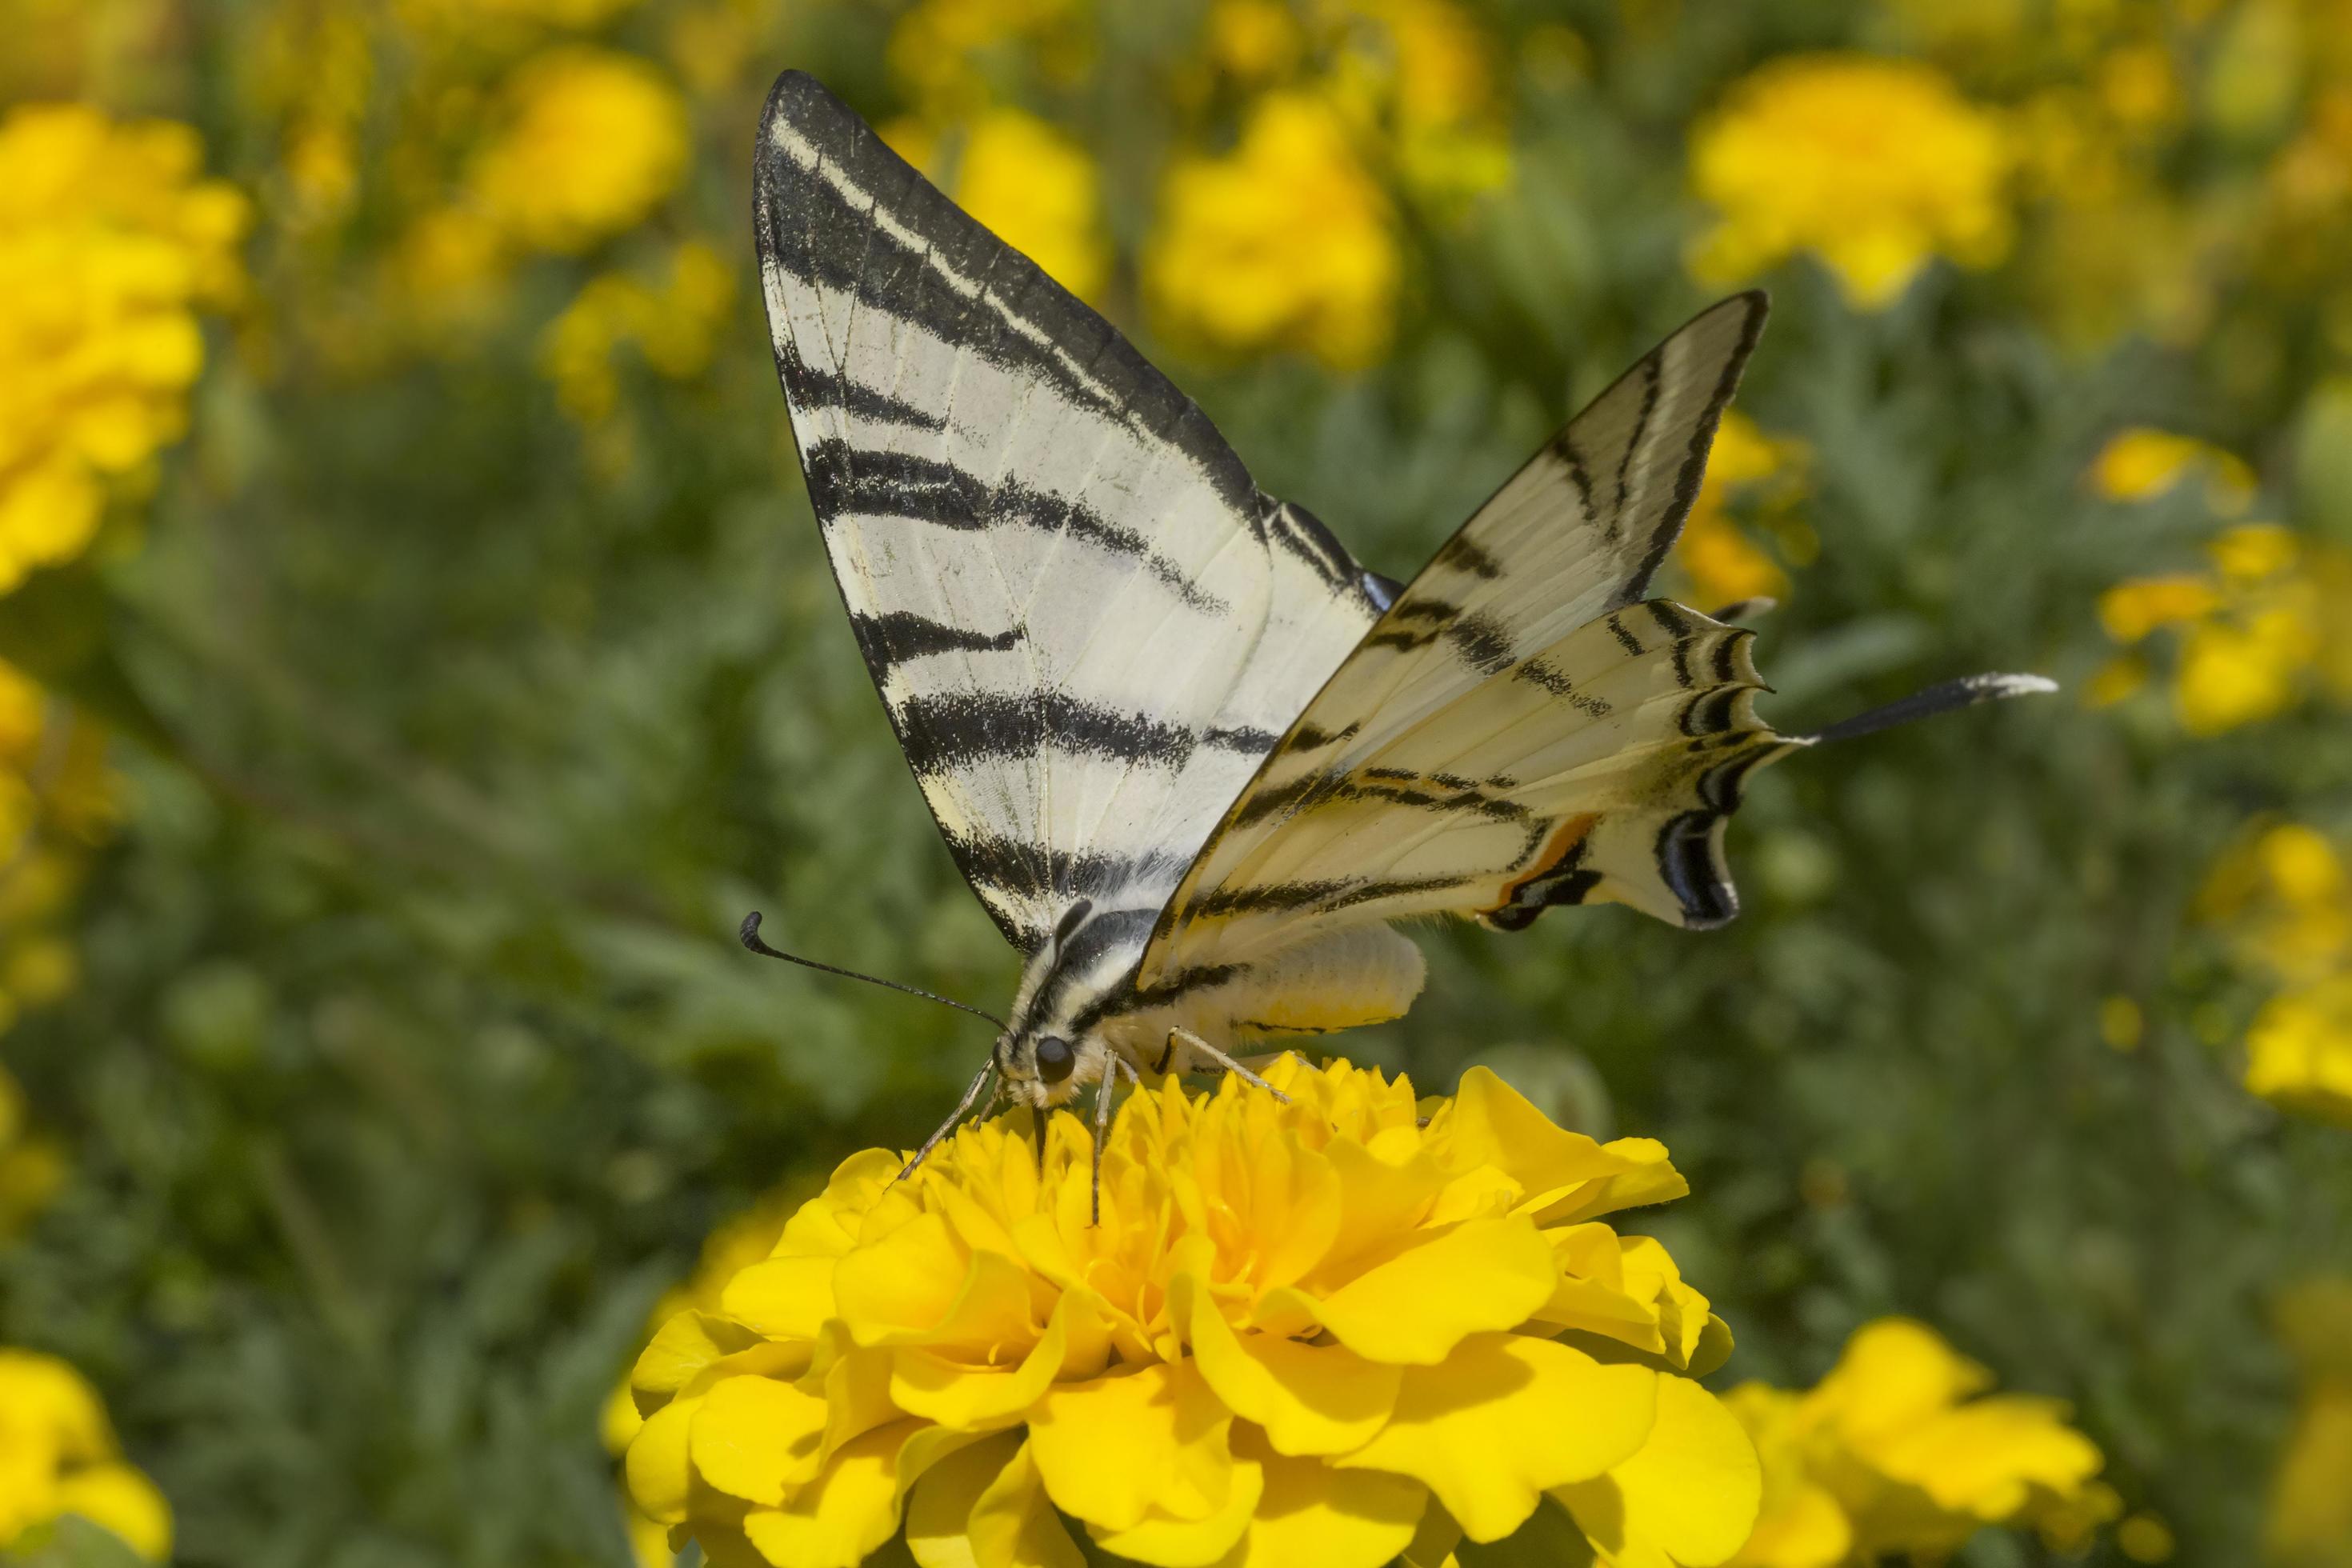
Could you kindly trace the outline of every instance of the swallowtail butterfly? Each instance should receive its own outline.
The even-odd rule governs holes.
[[[1738,910],[1722,848],[1727,821],[1755,769],[1813,742],[1985,699],[2051,688],[2033,676],[1956,680],[1815,737],[1778,734],[1756,715],[1752,634],[1647,592],[1695,500],[1714,433],[1767,314],[1760,292],[1715,304],[1653,350],[1533,457],[1402,587],[1368,571],[1307,510],[1263,493],[1205,416],[1105,321],[955,205],[812,77],[789,72],[772,89],[756,148],[756,228],[767,319],[805,481],[855,635],[907,758],[962,875],[1026,964],[1008,1018],[950,1127],[987,1088],[1043,1110],[1095,1083],[1099,1118],[1120,1073],[1242,1070],[1234,1057],[1262,1037],[1334,1031],[1401,1016],[1423,984],[1422,954],[1391,921],[1454,914],[1515,931],[1551,906],[1616,901],[1693,930],[1721,925]]]

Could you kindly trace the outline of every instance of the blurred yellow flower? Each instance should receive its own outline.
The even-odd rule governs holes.
[[[2220,858],[2200,889],[2195,908],[2200,921],[2231,928],[2241,960],[2290,984],[2307,984],[2352,967],[2352,877],[2344,857],[2326,836],[2305,823],[2288,822],[2261,826]]]
[[[1921,1322],[1888,1318],[1865,1325],[1851,1338],[1837,1365],[1811,1391],[1798,1393],[1748,1382],[1733,1390],[1725,1401],[1757,1443],[1764,1471],[1764,1505],[1755,1531],[1733,1562],[1744,1568],[1832,1568],[1904,1552],[1940,1560],[1988,1524],[2031,1524],[2069,1541],[2118,1512],[2113,1492],[2095,1479],[2104,1463],[2097,1447],[2068,1425],[2063,1403],[2035,1396],[1986,1394],[1992,1377]]]
[[[1162,184],[1160,218],[1143,262],[1145,289],[1166,331],[1230,353],[1292,348],[1310,352],[1336,369],[1361,368],[1377,359],[1389,343],[1402,267],[1390,203],[1355,153],[1343,118],[1327,100],[1303,92],[1271,93],[1255,107],[1237,147],[1229,156],[1189,155],[1175,159]]]
[[[2261,826],[2220,858],[2200,891],[2196,908],[2200,920],[2228,928],[2239,961],[2284,984],[2259,1012],[2247,1035],[2247,1090],[2288,1110],[2352,1125],[2352,869],[2331,839],[2308,825],[2287,821]]]
[[[1214,0],[1205,17],[1205,38],[1209,61],[1220,71],[1247,85],[1261,85],[1289,71],[1298,63],[1306,48],[1305,32],[1296,13],[1285,0]]]
[[[1691,584],[1696,602],[1713,609],[1756,598],[1781,598],[1790,589],[1787,575],[1774,560],[1752,542],[1730,515],[1727,500],[1732,491],[1749,489],[1776,479],[1797,481],[1781,486],[1784,501],[1801,489],[1801,475],[1807,453],[1801,442],[1766,437],[1748,418],[1736,411],[1727,411],[1719,425],[1702,484],[1676,548],[1675,560]]]
[[[14,668],[0,661],[0,1033],[5,1033],[24,1009],[51,1004],[72,988],[79,974],[75,954],[58,929],[77,877],[80,853],[110,830],[117,809],[114,778],[106,762],[106,731]],[[6,1117],[0,1115],[0,1232],[7,1228],[9,1214],[37,1205],[56,1183],[55,1155],[40,1143],[19,1144],[11,1154]]]
[[[158,121],[118,125],[86,105],[19,106],[0,121],[0,595],[16,587],[28,572],[74,559],[94,538],[109,495],[184,429],[188,393],[204,362],[197,311],[230,302],[243,281],[236,248],[248,216],[243,198],[225,184],[198,178],[202,146],[187,127]]]
[[[2179,630],[2181,644],[2172,683],[2173,706],[2183,729],[2195,735],[2212,735],[2277,716],[2315,687],[2344,701],[2352,695],[2352,558],[2275,524],[2255,523],[2231,528],[2210,543],[2210,572],[2128,580],[2102,595],[2097,612],[2111,638],[2127,647],[2138,644],[2160,628]],[[2095,682],[2095,697],[2128,695],[2133,683],[2114,679],[2113,667]]]
[[[945,120],[963,119],[982,111],[992,97],[992,81],[1008,60],[1024,57],[1034,61],[1051,82],[1075,84],[1092,59],[1093,9],[1080,0],[919,0],[897,20],[886,51],[893,73],[928,118]]]
[[[2352,1489],[2345,1480],[2352,1472],[2352,1279],[2334,1278],[2308,1281],[2287,1293],[2277,1312],[2278,1336],[2299,1364],[2303,1384],[2298,1408],[2273,1479],[2264,1538],[2267,1560],[2282,1568],[2352,1568]]]
[[[17,1234],[46,1205],[62,1184],[66,1173],[63,1157],[54,1143],[26,1132],[27,1111],[23,1089],[4,1066],[0,1066],[0,1241]]]
[[[565,411],[591,426],[610,417],[617,403],[619,384],[613,359],[624,346],[634,349],[655,372],[672,380],[689,379],[708,368],[733,295],[734,275],[713,248],[691,240],[670,254],[668,280],[657,287],[626,273],[612,272],[594,277],[547,329],[541,339],[541,363]]]
[[[1416,1103],[1409,1083],[1337,1062],[1319,1069],[1286,1056],[1266,1071],[1288,1103],[1234,1081],[1192,1095],[1172,1080],[1135,1094],[1119,1109],[1104,1159],[1101,1224],[1089,1223],[1089,1138],[1076,1116],[1053,1116],[1042,1163],[1022,1116],[967,1125],[906,1183],[893,1183],[903,1156],[878,1149],[853,1157],[792,1217],[772,1256],[735,1275],[712,1310],[680,1312],[638,1361],[632,1384],[646,1422],[629,1448],[626,1474],[638,1505],[720,1561],[836,1568],[861,1561],[900,1531],[919,1563],[1076,1563],[1068,1515],[1107,1552],[1162,1565],[1378,1564],[1510,1535],[1547,1505],[1615,1563],[1717,1564],[1747,1535],[1757,1494],[1753,1453],[1720,1405],[1687,1374],[1718,1363],[1729,1336],[1655,1241],[1621,1236],[1597,1216],[1687,1190],[1654,1141],[1596,1142],[1559,1129],[1491,1073],[1473,1068],[1454,1100]]]
[[[2352,971],[2279,994],[2267,1002],[2248,1031],[2245,1083],[2248,1091],[2288,1110],[2352,1127]]]
[[[480,214],[501,235],[532,248],[559,252],[581,251],[638,223],[676,187],[685,171],[689,148],[685,107],[678,93],[656,68],[639,58],[605,49],[565,47],[538,57],[523,65],[506,87],[505,128],[478,155],[471,174],[469,191]]]
[[[639,5],[641,0],[396,0],[395,11],[408,26],[420,32],[449,32],[491,28],[510,28],[520,25],[577,30],[595,28]]]
[[[2205,479],[2207,501],[2211,510],[2223,516],[2241,516],[2252,502],[2256,483],[2252,471],[2242,459],[2213,445],[2179,434],[2142,426],[2120,431],[2105,445],[2092,465],[2089,479],[2095,492],[2106,499],[2123,501],[2145,501],[2169,491],[2185,478],[2200,474]]]
[[[1365,131],[1384,131],[1391,141],[1396,172],[1406,188],[1427,197],[1458,198],[1501,186],[1510,179],[1511,158],[1493,61],[1493,46],[1479,20],[1452,0],[1340,0],[1324,8],[1343,36],[1328,89],[1337,100],[1353,107]]]
[[[112,1532],[143,1558],[159,1562],[169,1555],[172,1533],[171,1510],[144,1474],[121,1461],[111,1429],[97,1394],[74,1369],[58,1358],[20,1350],[0,1348],[0,1552],[27,1542],[35,1531],[66,1515],[79,1516]]]
[[[2013,226],[2006,186],[2014,154],[2000,120],[1965,100],[1944,75],[1924,63],[1822,54],[1772,60],[1734,86],[1721,109],[1692,132],[1691,170],[1695,190],[1719,216],[1691,253],[1693,270],[1711,284],[1742,280],[1803,249],[1816,254],[1836,276],[1849,302],[1872,310],[1892,304],[1932,258],[1941,255],[1969,268],[1990,266],[2008,253]]]

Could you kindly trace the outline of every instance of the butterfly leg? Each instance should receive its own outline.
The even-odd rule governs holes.
[[[1290,1099],[1254,1071],[1193,1032],[1177,1026],[1170,1030],[1170,1050],[1162,1056],[1163,1062],[1172,1056],[1174,1047],[1181,1043],[1197,1058],[1203,1058],[1214,1064],[1218,1069],[1231,1074],[1273,1096],[1278,1102],[1288,1103]]]
[[[1091,1170],[1090,1226],[1098,1226],[1100,1218],[1100,1184],[1102,1163],[1108,1140],[1110,1113],[1119,1072],[1124,1069],[1132,1075],[1135,1071],[1117,1052],[1106,1054],[1106,1068],[1097,1084]]]
[[[955,1128],[971,1110],[995,1069],[993,1056],[970,1084],[952,1112],[926,1140],[893,1179],[892,1186],[912,1175],[929,1154]]]

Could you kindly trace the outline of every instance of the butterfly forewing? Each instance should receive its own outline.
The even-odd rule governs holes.
[[[1313,518],[1263,496],[1204,416],[1102,319],[949,201],[812,78],[787,72],[771,95],[758,151],[756,218],[768,318],[809,491],[859,644],[906,753],[960,868],[1009,940],[1034,952],[1080,898],[1091,901],[1102,940],[1135,948],[1217,817],[1297,711],[1378,614],[1355,564]]]

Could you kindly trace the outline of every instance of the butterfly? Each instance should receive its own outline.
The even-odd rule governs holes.
[[[988,1059],[917,1163],[995,1085],[1038,1116],[1095,1084],[1097,1136],[1121,1075],[1228,1071],[1264,1086],[1241,1057],[1263,1038],[1335,1032],[1402,1016],[1423,984],[1423,955],[1392,921],[1449,914],[1517,931],[1549,907],[1616,901],[1691,930],[1721,926],[1738,908],[1723,853],[1726,825],[1756,770],[1807,746],[1982,700],[2053,689],[2039,677],[1987,675],[1949,682],[1811,737],[1778,733],[1756,715],[1752,632],[1648,593],[1696,497],[1715,430],[1766,320],[1761,292],[1723,300],[1658,344],[1505,482],[1407,584],[1368,571],[1304,508],[1263,493],[1204,415],[1107,321],[954,205],[811,76],[788,71],[771,90],[756,146],[755,224],[765,311],[806,487],[858,647],[946,845],[982,905],[1026,963]]]

